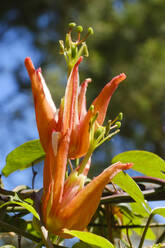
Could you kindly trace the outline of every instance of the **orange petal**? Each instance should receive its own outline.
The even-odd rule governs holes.
[[[69,144],[69,136],[67,132],[64,136],[59,137],[57,141],[56,139],[57,145],[56,149],[53,145],[52,140],[50,140],[48,151],[46,155],[44,166],[44,176],[43,174],[44,182],[44,190],[42,200],[42,208],[43,218],[46,225],[55,214],[56,216],[56,209],[57,209],[62,197],[64,184],[66,168],[67,163],[67,159]],[[54,138],[53,136],[55,132],[52,133],[52,138]]]
[[[74,126],[78,123],[78,96],[79,80],[78,67],[81,62],[83,58],[81,56],[74,66],[70,74],[66,88],[64,102],[63,119],[63,123],[62,132],[65,133],[69,128],[70,132]]]
[[[116,174],[122,170],[126,170],[131,168],[133,164],[127,163],[129,164],[123,164],[119,162],[117,163],[112,165],[106,169],[98,176],[87,185],[74,197],[72,201],[63,208],[59,210],[58,215],[58,217],[63,224],[64,228],[79,230],[83,230],[89,223],[99,204],[101,195],[103,190],[105,186]]]
[[[127,76],[123,73],[115,77],[108,83],[107,83],[98,96],[93,102],[92,104],[94,107],[94,113],[99,112],[99,114],[97,118],[97,121],[101,126],[104,121],[108,105],[111,98],[111,97],[117,88],[120,82],[122,82],[126,77]]]
[[[80,122],[84,119],[84,115],[85,116],[87,112],[86,107],[86,92],[88,85],[89,82],[90,84],[91,80],[92,79],[88,78],[80,85],[80,90],[78,100],[78,106],[79,118]]]
[[[71,139],[69,153],[69,158],[74,159],[77,155],[77,151],[79,142],[80,136],[81,135],[79,130],[80,128],[80,124],[83,120],[85,115],[86,115],[87,111],[86,110],[86,93],[87,87],[89,82],[91,82],[91,79],[88,78],[81,84],[79,88],[78,103],[78,119],[77,126],[75,122],[75,126],[74,124],[71,134]],[[75,155],[76,153],[76,156]]]
[[[30,79],[31,79],[32,89],[34,100],[36,116],[36,120],[40,138],[41,142],[42,145],[46,153],[48,146],[49,142],[49,138],[51,134],[53,127],[55,130],[56,123],[54,117],[56,112],[56,108],[52,99],[48,88],[47,87],[43,77],[40,69],[36,70],[35,69],[32,62],[30,58],[26,58],[25,61],[25,65],[29,75]]]
[[[127,76],[123,73],[115,77],[108,83],[105,86],[97,97],[93,102],[92,104],[94,107],[94,112],[93,112],[89,109],[80,127],[79,133],[80,133],[79,143],[77,146],[77,154],[74,155],[80,157],[84,155],[87,151],[89,146],[89,123],[92,116],[98,112],[99,113],[97,119],[98,124],[101,125],[102,125],[103,121],[104,121],[108,105],[112,95],[117,88],[120,82],[122,82],[126,77]]]
[[[80,123],[84,120],[84,116],[85,118],[87,112],[86,107],[86,92],[88,84],[91,80],[92,79],[88,78],[81,84],[79,88],[78,103],[78,121],[77,125],[74,126],[72,130],[71,136],[71,140],[69,152],[69,158],[73,159],[77,157],[80,157],[79,152],[79,144],[81,135],[80,130]]]

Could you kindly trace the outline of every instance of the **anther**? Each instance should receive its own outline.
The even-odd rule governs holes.
[[[72,29],[76,26],[76,23],[75,22],[71,22],[70,24],[69,22],[69,29],[73,30]]]
[[[88,33],[89,35],[93,35],[94,33],[93,28],[91,27],[88,28]]]
[[[82,33],[83,31],[83,27],[80,25],[76,27],[77,32]]]
[[[115,126],[119,129],[121,126],[121,122],[117,121],[115,124]]]
[[[118,120],[121,121],[123,118],[123,113],[121,111],[118,116]]]

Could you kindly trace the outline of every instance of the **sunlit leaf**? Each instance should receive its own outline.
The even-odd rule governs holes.
[[[133,168],[135,170],[144,174],[148,176],[160,178],[165,180],[165,174],[162,172],[165,172],[165,161],[161,158],[155,154],[150,152],[137,150],[133,150],[135,151],[129,151],[122,153],[119,154],[112,159],[113,164],[114,163],[118,161],[120,161],[123,163],[130,162],[134,163]]]
[[[91,245],[92,245],[102,248],[114,248],[114,247],[108,240],[103,237],[97,235],[89,232],[79,231],[65,229],[64,232],[65,234],[69,234],[80,239],[82,241]]]
[[[33,140],[25,143],[15,149],[7,155],[6,160],[6,164],[3,169],[2,172],[6,177],[13,172],[17,170],[22,170],[30,166],[32,166],[32,164],[38,163],[38,162],[43,160],[45,155],[45,154],[39,140]]]
[[[132,202],[134,203],[129,203],[129,204],[131,208],[131,212],[138,217],[142,218],[144,217],[148,217],[149,214],[143,206],[142,208],[142,205],[136,202]],[[151,211],[151,209],[148,205],[148,209],[150,213]]]
[[[14,204],[19,205],[23,207],[33,214],[39,221],[40,219],[40,218],[38,214],[34,208],[32,207],[34,206],[32,206],[27,203],[22,201],[23,202],[17,201],[12,201],[14,200],[10,201],[9,201],[1,205],[0,204],[0,208],[1,208],[8,205]]]
[[[143,206],[147,207],[147,205],[145,201],[144,197],[139,187],[133,179],[127,174],[122,171],[116,175],[112,180],[112,182],[116,184],[126,192],[137,202],[141,204],[143,204]]]
[[[165,208],[163,207],[159,207],[161,208],[156,208],[152,210],[152,215],[153,215],[157,214],[162,216],[165,217]]]

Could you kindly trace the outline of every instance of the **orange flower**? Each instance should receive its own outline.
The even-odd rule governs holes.
[[[82,60],[81,56],[73,68],[69,77],[68,80],[65,93],[64,101],[62,101],[59,110],[57,110],[43,77],[41,71],[41,69],[35,70],[30,58],[25,58],[25,64],[31,80],[35,106],[36,118],[41,143],[46,153],[47,151],[51,134],[53,130],[58,133],[54,134],[55,140],[60,132],[66,133],[69,128],[70,138],[69,152],[68,157],[72,159],[84,156],[87,152],[89,148],[89,126],[91,118],[98,112],[97,122],[100,126],[104,121],[108,105],[112,95],[118,86],[120,82],[126,78],[125,74],[123,73],[115,77],[108,83],[106,85],[96,99],[92,103],[94,110],[89,109],[87,113],[86,108],[86,91],[88,84],[92,79],[86,79],[80,86],[79,83],[78,67]],[[53,142],[56,143],[56,140]]]
[[[99,204],[101,195],[103,190],[105,186],[119,171],[131,168],[133,164],[123,164],[119,162],[112,165],[103,171],[100,175],[95,178],[88,184],[84,186],[86,170],[79,174],[78,170],[74,170],[69,176],[66,180],[64,179],[66,168],[67,151],[68,147],[67,141],[67,137],[64,137],[61,141],[56,154],[54,152],[52,144],[50,144],[48,152],[46,156],[44,168],[44,190],[42,200],[42,213],[43,221],[47,229],[51,232],[64,238],[67,238],[67,235],[63,234],[63,228],[78,230],[83,230],[89,223]]]
[[[42,215],[43,221],[48,230],[64,238],[63,228],[82,230],[87,226],[98,206],[102,192],[106,184],[120,171],[131,168],[132,164],[122,164],[119,162],[109,167],[105,170],[96,178],[84,187],[85,180],[90,166],[90,158],[94,149],[95,149],[102,138],[108,138],[111,136],[104,137],[105,132],[105,128],[101,126],[105,118],[108,105],[112,95],[118,86],[120,82],[126,78],[124,73],[114,78],[106,85],[98,96],[93,102],[88,111],[86,109],[86,91],[88,84],[91,80],[87,79],[79,86],[79,80],[78,67],[83,58],[80,57],[70,73],[66,87],[64,99],[62,99],[59,110],[57,110],[45,82],[40,69],[35,70],[30,58],[25,58],[25,64],[31,80],[35,107],[37,125],[41,143],[46,153],[44,168],[44,180],[42,202]],[[75,159],[84,156],[79,166],[66,178],[68,158]]]

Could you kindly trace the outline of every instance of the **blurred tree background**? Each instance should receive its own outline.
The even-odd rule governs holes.
[[[120,134],[114,138],[111,144],[104,145],[96,153],[95,164],[109,162],[111,157],[121,151],[135,149],[143,149],[155,152],[165,159],[165,83],[164,79],[165,67],[165,0],[159,0],[78,0],[62,0],[24,0],[6,0],[1,3],[0,14],[0,44],[1,58],[0,67],[1,77],[0,104],[1,112],[0,123],[2,132],[0,144],[1,156],[8,153],[12,149],[24,142],[37,137],[37,132],[34,128],[34,114],[30,83],[23,65],[24,56],[30,56],[37,66],[41,66],[45,77],[53,95],[57,106],[64,93],[64,88],[66,81],[66,68],[64,64],[64,59],[59,53],[58,39],[63,39],[68,27],[68,23],[73,21],[84,27],[84,34],[89,26],[93,27],[95,33],[88,41],[90,57],[84,61],[81,67],[81,81],[90,76],[93,82],[89,86],[87,95],[89,102],[99,93],[104,84],[114,76],[122,72],[127,73],[127,79],[119,88],[112,99],[109,110],[108,117],[113,119],[119,112],[125,113]]]

